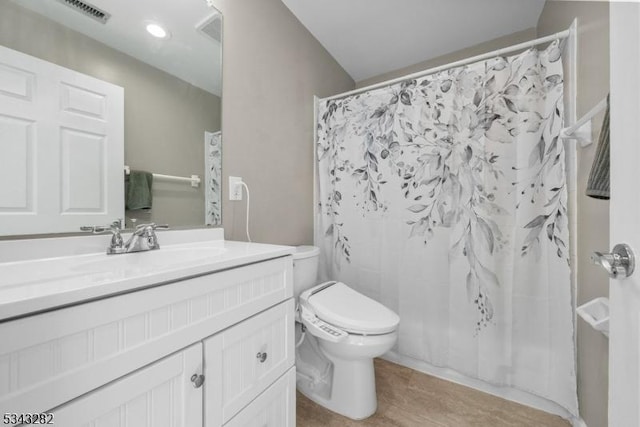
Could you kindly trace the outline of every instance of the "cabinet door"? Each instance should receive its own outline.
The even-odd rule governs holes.
[[[295,427],[296,415],[295,401],[296,383],[295,367],[291,369],[244,409],[227,423],[224,427]]]
[[[203,387],[195,387],[191,380],[192,374],[202,374],[202,344],[198,343],[116,381],[83,396],[50,412],[54,414],[55,425],[70,427],[201,427],[203,422],[202,410],[203,394]]]
[[[291,299],[205,340],[205,371],[207,378],[214,379],[205,383],[205,421],[207,427],[217,427],[227,422],[289,369],[293,366],[295,357],[293,328],[294,324],[294,303]]]

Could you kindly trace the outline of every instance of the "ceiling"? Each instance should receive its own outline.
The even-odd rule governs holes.
[[[320,1],[300,0],[281,0],[320,42],[356,82],[516,32],[535,27],[546,0],[324,0]]]
[[[221,43],[205,36],[196,30],[196,26],[213,15],[218,13],[216,9],[209,7],[205,0],[160,1],[154,0],[82,0],[112,15],[105,25],[65,5],[59,0],[13,0],[18,4],[30,9],[64,25],[162,70],[209,92],[221,96]],[[155,39],[144,30],[148,22],[158,22],[170,31],[171,37],[166,40]]]

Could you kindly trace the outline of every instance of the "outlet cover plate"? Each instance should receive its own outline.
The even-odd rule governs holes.
[[[242,201],[242,184],[241,186],[242,179],[241,177],[229,176],[229,201]]]

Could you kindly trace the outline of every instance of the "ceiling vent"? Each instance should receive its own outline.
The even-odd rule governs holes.
[[[197,30],[204,35],[218,42],[221,42],[222,34],[222,16],[217,12],[202,20],[203,21],[196,26]]]
[[[57,0],[61,3],[103,24],[107,22],[111,16],[110,14],[102,10],[95,6],[83,1],[77,0]]]

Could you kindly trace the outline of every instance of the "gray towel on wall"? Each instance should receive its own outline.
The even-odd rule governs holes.
[[[142,171],[131,170],[130,174],[125,176],[125,206],[127,210],[132,210],[151,209],[152,205],[152,194],[153,174],[148,172]]]
[[[609,200],[610,196],[610,128],[609,124],[610,112],[609,99],[607,99],[607,106],[597,146],[596,152],[587,184],[586,195],[595,198],[600,199]]]

